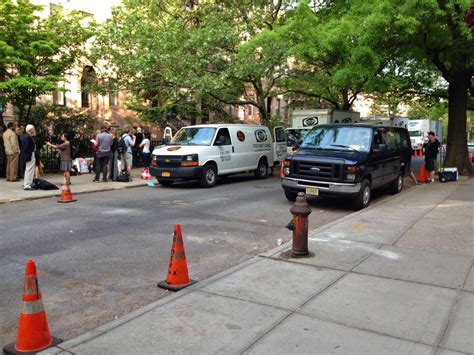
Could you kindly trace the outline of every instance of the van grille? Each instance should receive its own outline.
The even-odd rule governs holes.
[[[311,180],[328,181],[342,181],[343,177],[342,174],[343,168],[343,164],[338,164],[322,162],[305,161],[301,161],[293,160],[291,167],[291,173],[292,177]]]
[[[181,165],[182,160],[182,156],[163,156],[157,155],[152,158],[157,164],[158,167],[170,168],[175,167],[180,167]]]

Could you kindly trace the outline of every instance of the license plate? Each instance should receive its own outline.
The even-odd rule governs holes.
[[[317,188],[306,188],[306,194],[309,195],[315,195],[315,196],[319,195],[319,189]]]
[[[170,172],[162,172],[162,177],[170,177],[171,173],[170,175]]]

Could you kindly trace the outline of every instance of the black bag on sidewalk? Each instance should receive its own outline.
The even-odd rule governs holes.
[[[129,173],[127,172],[121,172],[117,178],[116,181],[119,182],[128,182],[130,181],[129,177]]]
[[[33,189],[46,190],[59,190],[59,187],[52,183],[42,179],[34,179],[31,186]]]

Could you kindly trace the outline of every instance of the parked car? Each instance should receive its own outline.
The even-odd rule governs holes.
[[[368,207],[373,190],[388,185],[392,194],[399,193],[403,187],[403,177],[409,175],[411,170],[411,146],[408,132],[405,128],[368,125],[323,125],[313,128],[301,144],[298,152],[283,161],[283,172],[282,185],[286,198],[291,201],[295,200],[298,192],[304,192],[308,195],[315,195],[352,198],[356,209]]]
[[[156,177],[159,183],[164,186],[169,186],[178,181],[189,180],[198,180],[203,187],[213,187],[217,182],[218,176],[227,176],[232,174],[253,171],[257,178],[267,178],[269,168],[273,167],[276,162],[286,158],[286,138],[282,127],[276,127],[272,135],[268,127],[255,125],[231,124],[209,124],[185,127],[179,130],[168,145],[153,149],[150,171],[150,174]]]

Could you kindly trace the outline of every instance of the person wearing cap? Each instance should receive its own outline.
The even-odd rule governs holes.
[[[428,141],[427,145],[425,149],[425,170],[429,173],[429,177],[426,179],[426,183],[434,182],[435,170],[435,165],[437,157],[439,150],[440,144],[436,137],[435,133],[431,130],[428,134]]]
[[[24,190],[32,190],[32,184],[34,176],[36,163],[35,153],[36,149],[36,144],[34,138],[36,131],[34,125],[28,124],[25,129],[25,133],[22,137],[21,144],[21,158],[25,163],[24,181],[23,186]]]

